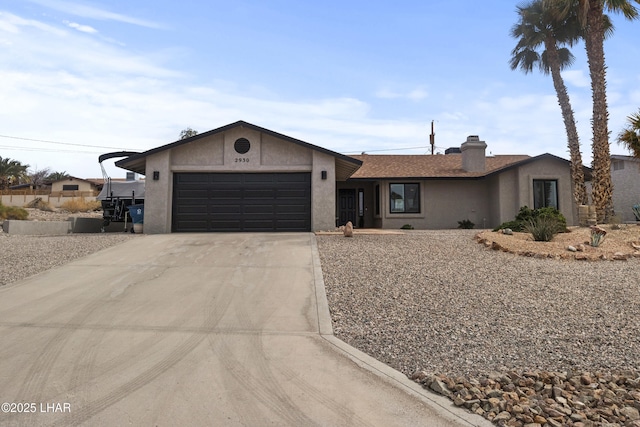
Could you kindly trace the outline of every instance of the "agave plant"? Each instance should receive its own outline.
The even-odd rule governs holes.
[[[590,245],[593,247],[598,247],[602,241],[603,241],[606,234],[607,234],[606,230],[605,230],[598,226],[591,226],[590,229],[591,229],[590,238]]]

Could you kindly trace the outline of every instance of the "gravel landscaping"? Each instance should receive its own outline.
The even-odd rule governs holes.
[[[433,389],[448,385],[441,393],[458,399],[457,403],[491,419],[504,412],[505,402],[489,404],[486,393],[476,396],[468,390],[478,383],[494,387],[498,384],[540,383],[549,387],[531,391],[531,399],[536,392],[542,400],[551,399],[554,405],[553,385],[566,385],[567,392],[574,392],[577,386],[568,382],[583,375],[609,379],[583,385],[597,390],[600,383],[613,383],[627,391],[640,391],[637,371],[640,367],[640,259],[595,262],[529,257],[494,250],[475,242],[475,230],[445,230],[441,231],[412,231],[402,235],[356,235],[350,239],[337,234],[317,237],[335,336]],[[533,413],[516,419],[516,413],[505,414],[498,421],[507,425],[534,424],[535,415],[547,415],[545,423],[552,425],[600,425],[591,422],[620,422],[624,425],[636,420],[619,414],[609,421],[602,415],[577,414],[574,418],[586,417],[583,424],[557,413],[536,414],[535,404]],[[616,406],[640,409],[639,394]],[[464,399],[474,401],[477,407],[464,404]],[[595,401],[592,406],[601,408],[604,403]],[[554,372],[564,373],[554,380]],[[614,382],[609,375],[618,375]]]
[[[14,235],[1,232],[0,227],[0,287],[13,282],[18,281],[53,267],[59,266],[106,248],[123,242],[138,235],[123,233],[75,234],[56,236],[34,236]]]
[[[579,261],[572,259],[523,256],[491,248],[476,241],[477,230],[440,230],[436,231],[409,231],[404,234],[355,234],[352,239],[338,235],[318,235],[317,240],[334,331],[337,337],[405,374],[433,391],[450,397],[455,404],[490,419],[499,425],[532,427],[566,425],[578,427],[597,425],[640,426],[640,258],[630,257],[620,261]],[[0,287],[138,236],[124,233],[84,234],[61,236],[19,236],[0,233]]]

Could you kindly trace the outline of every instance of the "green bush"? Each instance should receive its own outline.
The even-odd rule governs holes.
[[[406,224],[402,226],[401,229],[409,230],[413,230],[414,228],[413,226],[409,224]]]
[[[475,225],[474,223],[467,219],[460,221],[458,221],[458,227],[460,229],[473,229]]]
[[[530,225],[530,223],[538,218],[542,218],[553,219],[557,224],[558,232],[567,232],[567,227],[566,218],[557,209],[550,207],[539,208],[534,210],[524,205],[520,210],[515,219],[516,220],[505,222],[497,227],[492,231],[497,231],[502,229],[509,228],[515,232],[527,232],[526,228]]]
[[[28,212],[22,208],[9,206],[5,206],[0,202],[0,219],[3,220],[7,219],[12,220],[26,220],[28,216]]]
[[[533,239],[536,241],[550,242],[555,236],[562,228],[562,227],[555,218],[540,216],[531,220],[524,226],[524,230],[532,235]]]

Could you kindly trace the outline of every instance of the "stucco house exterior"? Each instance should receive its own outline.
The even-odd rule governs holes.
[[[66,178],[52,182],[51,185],[51,195],[54,196],[62,195],[75,196],[94,196],[97,191],[97,188],[94,182],[80,178],[74,177],[66,177]]]
[[[239,121],[198,135],[137,154],[116,162],[117,166],[146,176],[144,219],[144,233],[221,231],[309,231],[330,230],[351,220],[356,227],[399,228],[407,223],[418,229],[456,228],[459,221],[467,219],[475,223],[477,228],[489,228],[514,218],[521,206],[555,206],[564,214],[570,224],[577,221],[572,202],[572,186],[568,161],[549,154],[532,157],[524,155],[506,156],[486,156],[486,143],[471,135],[460,147],[449,150],[443,155],[367,155],[347,156],[243,121]]]
[[[624,222],[631,222],[636,220],[631,207],[640,203],[640,159],[631,156],[617,155],[611,155],[611,172],[613,187],[613,194],[614,212]]]

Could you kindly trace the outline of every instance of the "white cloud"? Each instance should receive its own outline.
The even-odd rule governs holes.
[[[435,85],[428,94],[426,87],[392,89],[394,85],[376,92],[377,98],[398,100],[395,104],[405,103],[413,108],[413,101],[428,98],[434,105],[421,120],[385,111],[383,118],[376,117],[375,102],[352,96],[283,99],[267,87],[248,87],[240,82],[213,80],[206,83],[192,81],[192,77],[165,65],[176,52],[162,51],[153,53],[133,52],[98,39],[87,37],[67,28],[59,29],[34,21],[0,13],[0,37],[10,44],[0,51],[0,72],[4,78],[0,90],[0,126],[4,134],[31,138],[136,150],[150,149],[177,140],[180,131],[188,126],[202,132],[239,120],[244,120],[338,152],[353,153],[420,146],[424,148],[413,153],[428,153],[431,118],[435,120],[436,144],[440,150],[461,144],[468,135],[478,135],[488,143],[488,152],[495,154],[539,154],[547,152],[567,158],[565,131],[556,97],[552,90],[537,93],[535,88],[515,95],[505,89],[506,85],[487,85],[469,88],[444,87],[440,96]],[[97,158],[101,149],[80,149],[75,152],[12,151],[9,156],[40,168],[49,167],[82,177],[100,176]],[[590,90],[571,90],[571,97],[581,136],[584,160],[588,163],[590,139]],[[125,171],[108,167],[111,176],[123,176]],[[624,106],[624,114],[636,112],[639,102],[632,110]],[[31,148],[43,145],[21,142],[15,145],[30,144]],[[638,99],[640,92],[628,94]],[[8,141],[0,140],[0,145],[6,146]]]
[[[10,13],[4,12],[0,12],[0,31],[10,34],[16,35],[20,33],[22,27],[29,28],[27,27],[35,28],[41,31],[59,36],[60,35],[64,34],[64,31],[38,21],[34,20],[25,19]]]
[[[376,98],[387,99],[408,99],[414,101],[419,101],[424,99],[428,97],[427,89],[421,86],[408,91],[396,91],[389,88],[382,88],[378,90],[375,94]]]
[[[29,1],[51,9],[57,10],[77,16],[94,19],[108,21],[114,21],[126,23],[134,25],[152,28],[162,28],[162,25],[149,21],[128,16],[93,7],[69,1],[61,0],[27,0]]]
[[[74,22],[65,22],[68,26],[77,30],[81,32],[92,34],[99,32],[91,26],[79,24]]]
[[[562,76],[566,84],[569,84],[576,87],[585,88],[590,87],[591,81],[589,75],[583,70],[567,70],[562,72]]]

